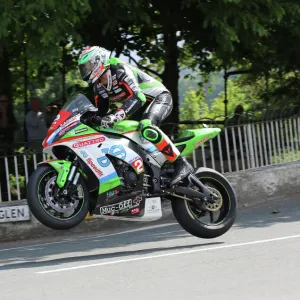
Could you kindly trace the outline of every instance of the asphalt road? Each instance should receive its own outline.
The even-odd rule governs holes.
[[[239,211],[237,222],[228,233],[214,240],[206,240],[195,238],[183,231],[181,227],[173,221],[159,225],[138,228],[124,232],[73,237],[46,239],[28,242],[0,244],[0,299],[24,300],[97,299],[157,299],[183,300],[190,299],[257,299],[300,299],[300,196],[289,200],[275,202],[271,204]],[[274,209],[281,212],[273,214]]]

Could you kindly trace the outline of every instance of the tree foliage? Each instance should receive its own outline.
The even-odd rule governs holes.
[[[0,13],[0,87],[11,85],[15,99],[19,101],[24,97],[24,85],[28,85],[28,96],[48,90],[47,99],[59,98],[68,92],[63,91],[64,83],[70,80],[66,74],[70,73],[75,69],[78,52],[82,47],[89,45],[101,45],[114,52],[116,56],[127,55],[130,61],[147,71],[164,83],[171,92],[174,100],[174,110],[168,121],[177,122],[179,114],[179,94],[178,85],[181,71],[185,68],[187,76],[196,72],[202,75],[200,89],[212,80],[211,72],[235,68],[246,69],[252,72],[235,83],[229,82],[229,111],[237,100],[250,95],[263,103],[281,103],[297,96],[300,63],[298,58],[300,49],[299,39],[300,35],[300,7],[298,1],[286,0],[214,0],[175,0],[171,2],[152,0],[114,0],[110,1],[74,0],[56,1],[58,0],[20,1],[8,0],[2,3]],[[223,100],[223,94],[214,101],[213,107],[217,112]],[[193,102],[198,97],[189,90],[188,98]],[[61,92],[52,94],[50,85],[56,92],[60,84]],[[255,96],[250,93],[250,87],[257,92]],[[142,58],[139,62],[133,52]],[[26,73],[28,83],[23,82]],[[246,92],[241,93],[241,85]],[[64,89],[71,88],[68,83]]]
[[[185,95],[182,105],[179,110],[180,112],[180,120],[198,120],[207,116],[209,112],[209,107],[207,103],[205,103],[205,94],[203,90],[197,92],[190,87],[186,92]]]

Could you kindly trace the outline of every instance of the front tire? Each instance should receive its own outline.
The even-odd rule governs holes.
[[[210,219],[214,219],[211,217],[219,206],[209,207],[210,211],[199,210],[192,202],[178,198],[172,198],[172,209],[175,217],[178,222],[186,231],[195,236],[200,238],[209,239],[215,238],[220,236],[227,232],[232,226],[236,218],[236,208],[237,206],[235,193],[231,185],[223,175],[211,169],[205,168],[200,168],[195,174],[200,181],[207,186],[214,185],[213,189],[222,197],[222,206],[219,201],[220,211],[220,215],[216,221],[209,224],[204,223],[200,218],[205,216],[208,212]]]
[[[44,225],[52,229],[61,230],[66,230],[74,227],[78,225],[83,221],[89,210],[89,192],[86,183],[80,178],[77,184],[77,194],[76,198],[68,198],[66,199],[55,197],[58,187],[55,182],[57,173],[50,165],[41,165],[34,171],[29,180],[27,187],[27,199],[28,205],[32,213],[36,218],[39,221]]]

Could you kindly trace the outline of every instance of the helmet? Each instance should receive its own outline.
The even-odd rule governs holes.
[[[103,74],[109,67],[109,60],[111,52],[101,47],[93,46],[94,47],[89,47],[83,50],[80,55],[78,61],[78,66],[83,80],[87,81],[89,85],[93,84],[96,80],[100,78]]]

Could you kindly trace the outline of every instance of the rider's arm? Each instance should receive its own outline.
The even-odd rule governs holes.
[[[97,115],[101,117],[105,116],[109,110],[109,101],[107,93],[99,92],[99,91],[96,84],[95,83],[93,87],[95,106],[98,108]]]
[[[117,77],[119,85],[126,89],[129,95],[126,99],[126,100],[123,104],[119,109],[120,112],[124,111],[125,115],[124,114],[124,119],[129,117],[139,109],[146,103],[146,98],[144,94],[142,92],[134,75],[132,70],[127,66],[126,65],[122,65],[117,71]]]

